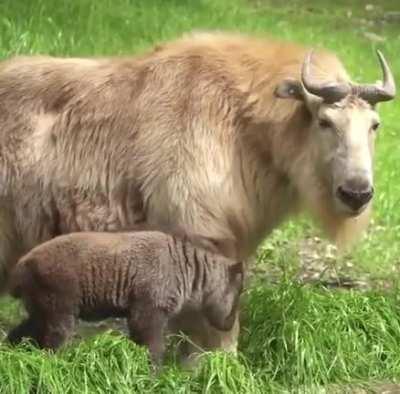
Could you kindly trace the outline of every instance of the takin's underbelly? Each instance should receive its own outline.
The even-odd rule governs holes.
[[[143,220],[144,213],[141,206],[137,202],[137,196],[119,195],[114,198],[100,191],[92,194],[87,194],[82,191],[77,191],[71,190],[56,194],[55,205],[57,210],[59,225],[59,232],[66,233],[76,231],[103,231],[118,230]]]
[[[32,193],[14,202],[15,209],[18,214],[16,224],[24,249],[28,250],[45,241],[61,234],[84,231],[116,231],[125,229],[143,220],[144,216],[143,207],[137,202],[138,197],[132,194],[120,194],[113,196],[112,193],[107,193],[100,190],[90,193],[72,188],[56,189],[49,192]]]
[[[97,305],[93,307],[88,307],[84,305],[80,307],[78,316],[80,319],[88,321],[96,321],[103,320],[109,318],[122,318],[127,317],[128,313],[128,308],[124,307],[112,306],[107,305],[103,306],[101,305]]]

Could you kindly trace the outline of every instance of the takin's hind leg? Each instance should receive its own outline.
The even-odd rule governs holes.
[[[41,348],[56,350],[70,337],[73,332],[75,327],[76,319],[73,314],[65,313],[54,313],[44,317],[42,332],[40,334],[38,342]]]
[[[24,320],[17,326],[9,331],[6,339],[9,343],[13,345],[17,345],[21,342],[23,338],[29,339],[38,342],[38,338],[40,331],[37,320],[34,317],[30,316]]]
[[[77,313],[76,307],[77,303],[74,290],[74,282],[72,281],[69,289],[55,292],[41,289],[34,293],[35,304],[31,306],[27,305],[27,310],[34,310],[40,325],[37,337],[37,341],[40,347],[43,348],[56,350],[70,337],[74,330],[75,326]]]
[[[165,343],[164,332],[167,325],[167,318],[166,313],[160,310],[151,308],[147,309],[135,302],[130,308],[128,319],[128,326],[131,339],[139,345],[144,345],[148,348],[152,362],[156,366],[160,366],[163,361],[165,349]]]

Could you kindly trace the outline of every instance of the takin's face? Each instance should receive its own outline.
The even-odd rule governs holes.
[[[382,54],[378,52],[379,59],[383,72],[383,83],[372,85],[356,85],[350,82],[316,82],[310,73],[311,52],[307,57],[303,65],[301,80],[287,79],[281,82],[278,86],[275,93],[279,98],[290,98],[303,101],[311,115],[311,130],[312,149],[314,160],[314,166],[320,178],[331,193],[334,207],[338,214],[346,216],[356,216],[363,212],[370,203],[374,194],[373,175],[373,158],[375,137],[380,123],[379,116],[375,109],[376,103],[393,99],[395,95],[395,83],[390,70]]]
[[[321,175],[330,186],[335,207],[338,213],[351,216],[358,215],[367,207],[371,200],[374,192],[373,179],[373,158],[375,137],[380,124],[379,115],[373,110],[369,104],[355,96],[349,96],[340,102],[328,105],[322,103],[314,114],[312,124],[312,134],[317,147],[316,152],[316,166],[323,170]]]

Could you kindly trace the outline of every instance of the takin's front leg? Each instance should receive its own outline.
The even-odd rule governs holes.
[[[131,339],[139,345],[143,345],[148,348],[152,362],[155,367],[161,366],[163,361],[165,349],[165,343],[164,332],[167,325],[167,318],[166,313],[158,309],[149,307],[149,304],[141,302],[134,302],[130,307],[128,319],[128,326]]]
[[[10,271],[15,265],[18,260],[23,254],[26,251],[22,244],[23,244],[15,228],[15,217],[11,214],[12,208],[7,205],[7,203],[0,199],[0,277],[0,296],[4,295],[8,290],[8,283]]]
[[[210,326],[206,318],[195,312],[185,311],[181,313],[170,322],[169,330],[175,333],[182,332],[189,338],[181,343],[180,350],[181,363],[186,368],[191,369],[197,366],[199,356],[203,351],[218,350],[223,350],[235,354],[237,353],[237,349],[240,325],[239,322],[239,316],[237,315],[233,326],[230,331],[220,331]]]

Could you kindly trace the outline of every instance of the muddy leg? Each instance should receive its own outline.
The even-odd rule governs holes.
[[[152,362],[159,367],[162,363],[165,349],[164,330],[167,324],[167,317],[164,312],[156,309],[147,310],[139,305],[132,305],[128,319],[128,326],[131,339],[137,343],[137,344],[147,346],[149,350]]]

